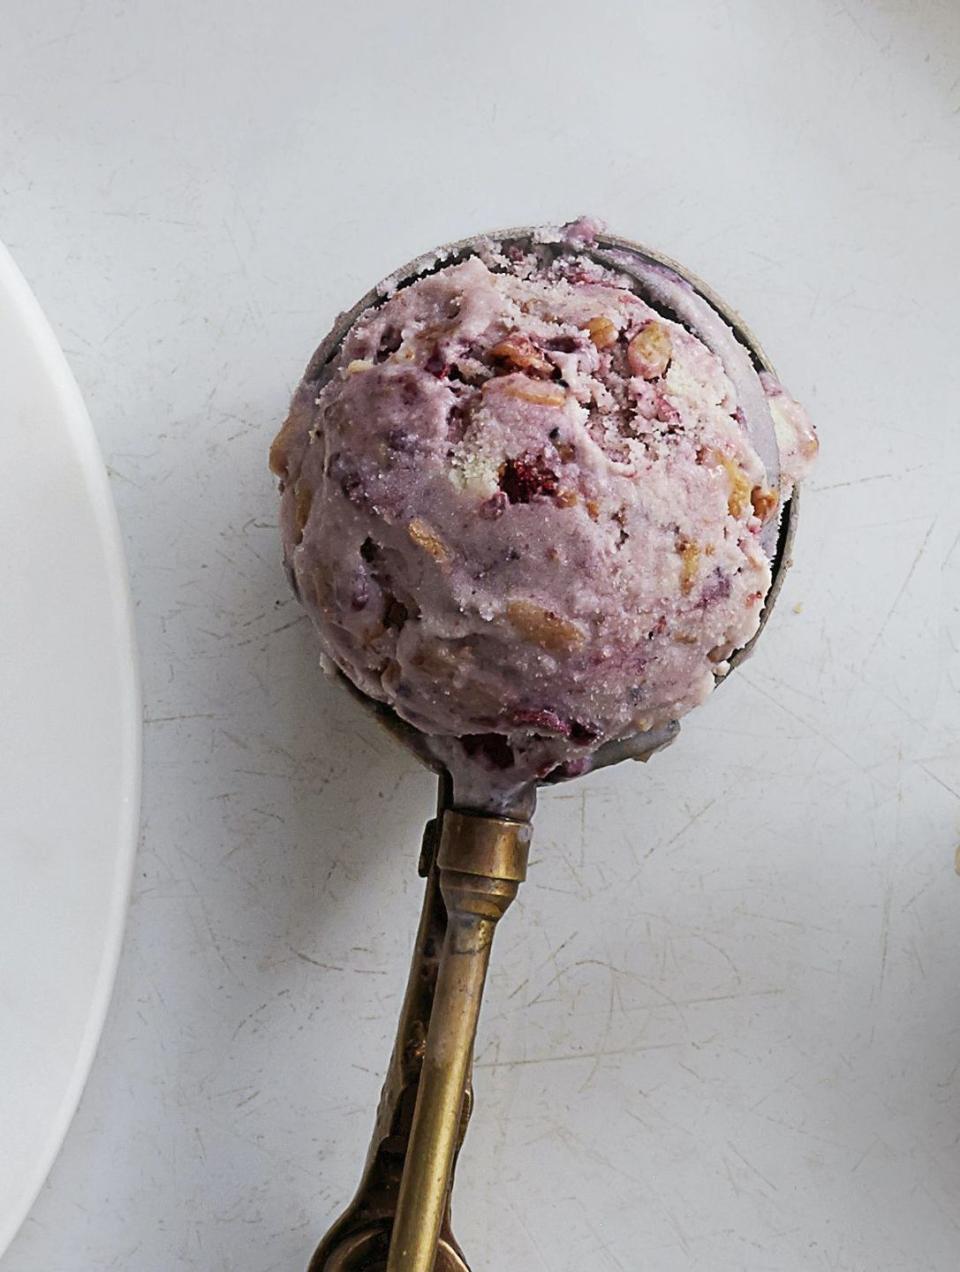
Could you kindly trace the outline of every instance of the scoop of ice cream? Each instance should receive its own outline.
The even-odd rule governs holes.
[[[758,376],[725,324],[722,330],[742,356],[735,371],[730,350],[710,348],[679,305],[654,307],[656,288],[639,295],[636,278],[592,260],[579,227],[558,255],[496,245],[401,288],[356,320],[331,365],[302,383],[270,455],[282,489],[281,525],[286,565],[331,660],[356,686],[424,733],[436,757],[455,770],[472,769],[494,787],[582,772],[601,744],[664,725],[701,703],[728,668],[727,658],[755,634],[772,576],[767,545],[784,501],[817,446],[810,421],[771,376]]]

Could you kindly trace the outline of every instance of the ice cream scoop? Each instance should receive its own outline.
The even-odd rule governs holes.
[[[286,565],[332,662],[358,689],[417,730],[434,761],[453,773],[458,802],[505,808],[532,782],[555,781],[587,771],[603,747],[643,734],[648,746],[705,697],[759,627],[782,510],[799,472],[800,445],[779,446],[771,406],[783,402],[782,426],[813,438],[804,414],[767,372],[763,377],[717,310],[676,272],[613,243],[582,222],[560,231],[480,240],[441,258],[412,282],[390,282],[312,362],[271,455],[283,487],[282,522]]]
[[[448,1229],[452,1160],[469,1111],[469,1066],[493,929],[523,880],[536,788],[627,757],[645,759],[676,736],[678,722],[751,647],[776,598],[796,521],[795,484],[816,452],[816,434],[736,315],[677,265],[582,220],[560,229],[525,229],[466,240],[419,259],[371,292],[340,320],[313,357],[270,455],[282,489],[281,527],[287,572],[318,630],[329,666],[422,760],[441,773],[440,814],[428,827],[421,867],[429,879],[418,943],[375,1139],[359,1196],[313,1257],[312,1270],[385,1267],[392,1272],[466,1267]]]

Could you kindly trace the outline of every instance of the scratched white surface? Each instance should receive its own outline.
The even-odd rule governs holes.
[[[597,4],[372,5],[6,0],[0,59],[0,228],[64,342],[109,460],[137,597],[147,713],[143,840],[118,987],[94,1071],[64,1151],[1,1272],[185,1269],[295,1272],[355,1184],[390,1043],[419,899],[415,849],[432,784],[319,676],[313,644],[281,577],[264,449],[305,360],[338,309],[419,249],[482,228],[589,212],[685,261],[741,308],[821,427],[824,454],[805,501],[795,570],[760,651],[652,765],[607,772],[542,798],[531,878],[500,931],[478,1050],[478,1110],[458,1176],[456,1231],[478,1269],[830,1272],[952,1272],[960,1263],[960,886],[952,861],[960,837],[958,269],[960,10],[949,0]]]

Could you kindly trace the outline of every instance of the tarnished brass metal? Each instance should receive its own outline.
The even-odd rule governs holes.
[[[350,1205],[322,1240],[311,1261],[309,1272],[379,1272],[386,1267],[390,1237],[413,1115],[447,921],[446,910],[440,893],[436,849],[446,792],[442,783],[438,816],[426,824],[419,870],[426,878],[423,905],[395,1042],[379,1105],[372,1139],[358,1190]],[[435,1272],[469,1272],[450,1230],[448,1209],[441,1227]],[[471,1096],[468,1086],[460,1116],[459,1132],[461,1139],[470,1115]]]
[[[437,859],[440,887],[448,918],[425,1053],[391,1241],[387,1272],[432,1272],[442,1218],[446,1212],[461,1109],[468,1080],[481,1001],[496,924],[512,902],[525,875],[530,839],[530,823],[450,811],[444,814]]]
[[[444,874],[452,872],[481,876],[487,880],[519,883],[525,880],[531,832],[529,823],[515,820],[449,810],[443,816],[442,829],[437,856],[437,863]]]
[[[422,913],[397,1034],[361,1183],[351,1204],[318,1246],[308,1272],[470,1272],[450,1229],[450,1195],[453,1165],[472,1110],[470,1069],[477,1019],[495,924],[514,898],[525,873],[530,834],[529,823],[458,813],[445,807],[450,787],[442,781],[438,814],[426,827],[420,869],[427,879]],[[391,1235],[396,1232],[396,1250],[391,1250]]]

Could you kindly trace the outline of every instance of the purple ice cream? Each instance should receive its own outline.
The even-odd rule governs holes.
[[[771,376],[757,374],[745,356],[737,371],[706,325],[682,324],[649,303],[658,290],[590,257],[590,223],[577,223],[556,259],[497,245],[403,287],[358,317],[324,377],[302,382],[270,455],[282,489],[281,526],[286,565],[330,659],[358,688],[423,732],[436,759],[494,792],[584,770],[601,744],[664,725],[701,703],[728,668],[727,658],[755,634],[771,579],[770,551],[783,502],[816,453],[816,435],[806,415]]]

